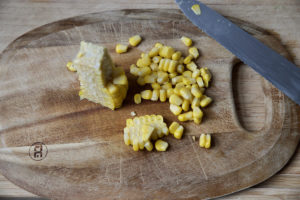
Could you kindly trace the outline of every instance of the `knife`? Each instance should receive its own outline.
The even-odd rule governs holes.
[[[300,105],[300,68],[290,62],[285,58],[274,51],[252,36],[227,19],[222,16],[199,1],[193,0],[176,0],[176,2],[187,18],[195,25],[235,55],[242,61],[264,77],[285,94],[299,105]],[[201,13],[195,13],[191,8],[195,4],[199,4]]]

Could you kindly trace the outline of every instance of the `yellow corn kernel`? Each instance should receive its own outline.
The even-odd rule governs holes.
[[[196,79],[196,78],[200,76],[200,71],[201,70],[197,69],[195,70],[194,70],[192,74],[192,78]]]
[[[199,4],[194,4],[191,8],[192,11],[197,15],[201,15],[201,11],[200,6]]]
[[[155,128],[147,124],[143,124],[145,125],[142,125],[141,129],[142,137],[143,142],[145,142],[149,140],[150,140],[152,134],[155,129]]]
[[[120,53],[119,54],[127,52],[128,48],[128,46],[126,45],[121,44],[117,44],[115,49],[116,53]]]
[[[130,73],[135,76],[138,76],[139,70],[139,68],[134,64],[133,63],[130,67]]]
[[[205,87],[209,87],[209,82],[211,79],[211,75],[207,74],[206,73],[203,77],[203,79]]]
[[[138,151],[139,149],[139,147],[138,138],[133,138],[133,142],[132,146],[133,144],[133,149],[134,151]]]
[[[172,60],[173,60],[177,61],[181,58],[182,54],[180,51],[175,52],[172,56]]]
[[[175,94],[172,94],[169,99],[169,102],[172,104],[176,104],[174,105],[180,106],[183,102],[182,98],[179,96]]]
[[[150,59],[149,54],[145,54],[141,59],[141,65],[144,66],[149,66],[151,63],[151,57]]]
[[[151,86],[153,89],[160,89],[161,88],[160,84],[156,83],[152,83]]]
[[[164,46],[160,48],[159,55],[162,57],[170,59],[172,56],[174,52],[174,49],[172,47],[168,46]]]
[[[209,97],[205,95],[203,95],[202,100],[201,98],[200,105],[201,107],[205,107],[211,103],[212,102],[212,98]]]
[[[193,84],[194,80],[192,78],[184,77],[182,82],[186,85],[190,85]]]
[[[157,76],[158,74],[157,82],[160,84],[164,83],[169,81],[168,73],[160,71],[158,71],[158,72]]]
[[[170,110],[174,115],[178,115],[182,112],[182,108],[181,107],[174,104],[170,104]]]
[[[189,54],[192,55],[193,55],[194,59],[197,59],[199,57],[199,53],[197,48],[196,47],[192,47],[190,48],[189,49]]]
[[[183,62],[184,64],[188,64],[192,61],[193,57],[192,55],[187,55],[189,56],[185,57]]]
[[[140,35],[136,35],[134,36],[133,36],[129,38],[129,42],[131,46],[136,46],[140,43],[142,39]]]
[[[190,71],[195,71],[198,67],[194,62],[190,62],[190,63],[186,65],[187,69],[192,70]]]
[[[205,147],[206,141],[206,135],[205,134],[201,134],[199,140],[199,146],[201,147]]]
[[[155,83],[157,79],[157,73],[152,73],[147,75],[144,77],[145,84],[146,83]]]
[[[191,78],[192,76],[192,72],[188,70],[185,71],[181,74],[185,77]]]
[[[164,83],[166,84],[162,85],[162,89],[168,90],[166,89],[172,88],[172,84],[168,82],[169,83]]]
[[[190,101],[185,99],[182,104],[182,108],[184,111],[188,111],[189,110],[190,102]]]
[[[177,64],[178,66],[178,61],[172,60],[170,60],[170,63],[167,71],[170,73],[172,73],[176,72]]]
[[[204,87],[204,83],[202,78],[201,77],[197,77],[196,80],[199,87],[202,88]]]
[[[180,125],[180,124],[176,122],[171,122],[173,123],[169,126],[169,130],[170,134],[174,134],[177,129]]]
[[[68,62],[66,66],[68,70],[72,72],[76,72],[77,71],[74,67],[72,62]]]
[[[188,89],[184,87],[180,89],[180,95],[185,99],[189,101],[192,101],[192,95],[189,89]]]
[[[168,147],[168,143],[162,140],[157,140],[155,143],[155,149],[158,151],[166,151],[166,150]]]
[[[190,46],[192,45],[192,40],[189,38],[185,36],[183,36],[182,35],[181,40],[185,45],[189,47]]]
[[[181,139],[183,134],[184,129],[182,125],[180,125],[176,130],[174,133],[174,137],[177,139]]]
[[[162,58],[159,56],[154,56],[152,59],[153,62],[157,64],[159,63]]]
[[[177,72],[179,73],[183,73],[184,71],[184,65],[180,64],[178,65],[177,66]]]
[[[185,84],[182,82],[176,84],[174,89],[178,89],[178,92],[175,93],[179,93],[180,96],[180,90],[181,88],[185,88]]]
[[[130,145],[131,143],[129,133],[129,129],[130,128],[126,127],[124,129],[124,142],[126,145]]]
[[[138,85],[143,86],[146,84],[145,81],[144,77],[140,76],[141,77],[138,77],[137,81]]]
[[[177,85],[175,84],[179,83],[183,81],[183,77],[181,76],[177,76],[171,79],[172,85]]]
[[[137,66],[139,67],[143,67],[142,62],[142,58],[139,58],[136,63]]]
[[[151,70],[154,71],[158,71],[158,64],[156,63],[151,63],[150,66]]]
[[[184,64],[184,59],[186,58],[182,57],[179,59],[179,64]]]
[[[179,115],[178,118],[179,121],[184,121],[193,120],[193,113],[194,112],[190,111]]]
[[[159,97],[159,91],[160,90],[156,89],[152,91],[152,95],[151,100],[154,101],[158,101]]]
[[[203,113],[201,109],[197,106],[193,108],[193,117],[196,118],[202,118],[203,117]]]
[[[195,106],[196,107],[200,106],[200,98],[194,97],[191,105],[191,106],[193,110]]]
[[[194,123],[197,124],[201,124],[202,118],[194,118]]]
[[[135,104],[140,104],[141,102],[141,95],[139,94],[135,94],[134,96],[134,100]]]
[[[164,71],[164,67],[165,65],[166,59],[161,59],[158,66],[158,70],[160,71]]]
[[[141,92],[141,97],[146,100],[150,100],[152,96],[152,91],[150,90],[145,90]]]
[[[167,91],[164,89],[160,89],[160,95],[159,93],[160,100],[161,102],[165,102],[167,98]]]
[[[197,84],[193,84],[191,88],[191,91],[192,95],[198,98],[201,98],[203,94],[202,93],[200,90],[198,85]]]
[[[145,142],[144,146],[147,150],[148,151],[152,151],[153,149],[153,145],[150,141],[146,141],[148,142]]]
[[[164,45],[160,43],[156,43],[154,47],[159,48],[159,49],[164,46]]]
[[[177,76],[177,73],[175,72],[171,72],[173,73],[169,73],[169,78],[171,79]]]
[[[156,47],[154,47],[150,50],[149,55],[151,58],[158,55],[159,53],[159,51],[160,49]]]
[[[137,68],[139,69],[138,74],[138,76],[145,76],[149,74],[151,74],[151,70],[150,67],[140,67],[142,68]]]
[[[129,127],[133,126],[133,120],[131,119],[127,119],[126,122],[126,126]]]
[[[211,144],[211,135],[209,134],[206,135],[205,148],[209,149],[207,148],[210,148]]]
[[[169,88],[168,90],[167,88],[167,98],[170,98],[171,95],[174,94],[173,88]]]

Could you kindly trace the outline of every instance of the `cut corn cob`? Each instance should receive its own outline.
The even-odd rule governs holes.
[[[80,85],[80,90],[79,94],[81,99],[87,99],[96,103],[100,103],[100,104],[113,110],[117,108],[121,107],[123,101],[126,96],[127,91],[128,87],[128,81],[123,69],[120,67],[115,67],[108,53],[106,48],[90,43],[82,41],[80,44],[80,49],[76,57],[73,61],[73,66],[77,71],[79,77]]]

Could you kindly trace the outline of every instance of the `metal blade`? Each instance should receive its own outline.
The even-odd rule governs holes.
[[[230,51],[246,64],[253,68],[257,72],[272,83],[276,87],[297,103],[300,106],[300,68],[290,62],[285,58],[274,51],[246,32],[230,21],[200,2],[195,0],[176,0],[176,2],[187,17],[195,25]],[[196,15],[191,9],[194,4],[200,5],[201,13],[200,15]]]

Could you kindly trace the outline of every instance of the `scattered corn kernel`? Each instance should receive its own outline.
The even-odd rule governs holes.
[[[162,57],[170,59],[174,53],[174,49],[172,47],[168,46],[164,46],[160,48],[159,55]]]
[[[117,44],[115,49],[116,53],[120,53],[119,54],[127,52],[128,48],[128,46],[126,45],[121,44]]]
[[[194,97],[191,105],[192,109],[195,107],[200,106],[200,98]]]
[[[197,84],[193,84],[191,88],[191,91],[192,95],[198,98],[201,98],[202,96],[202,92],[200,90],[198,85]]]
[[[169,99],[169,102],[172,104],[176,104],[174,105],[180,106],[183,102],[182,98],[179,96],[175,94],[172,94]]]
[[[182,54],[180,51],[176,51],[172,56],[172,60],[173,60],[177,61],[181,58]]]
[[[179,121],[184,121],[193,120],[193,113],[194,112],[190,111],[179,115],[178,118]]]
[[[160,71],[158,71],[158,72],[157,76],[158,74],[157,82],[160,84],[162,84],[169,81],[168,73]]]
[[[147,143],[146,141],[144,145],[147,150],[148,151],[152,151],[153,149],[153,144],[149,141],[147,141]]]
[[[131,46],[136,46],[140,43],[142,39],[140,35],[136,35],[134,36],[133,36],[129,38],[129,42]]]
[[[181,107],[174,104],[170,104],[170,110],[174,115],[178,115],[182,112],[182,108]]]
[[[192,71],[194,71],[199,67],[193,62],[189,62],[191,63],[187,64],[187,68]]]
[[[184,71],[184,66],[182,64],[178,64],[177,67],[177,72],[179,73],[183,73]]]
[[[144,66],[149,66],[151,63],[151,59],[149,55],[150,54],[145,54],[141,59],[141,65]]]
[[[209,134],[201,134],[199,141],[199,146],[202,147],[207,148],[207,149],[211,147],[211,135]]]
[[[146,75],[144,78],[145,83],[147,84],[147,83],[151,84],[156,82],[157,78],[157,73],[153,73]]]
[[[197,59],[199,56],[199,52],[197,48],[196,47],[193,47],[189,48],[189,54],[193,55],[194,59]]]
[[[183,62],[184,64],[188,64],[192,61],[193,57],[192,55],[188,55],[188,56],[184,58]]]
[[[155,46],[156,48],[160,48],[163,47],[163,44],[159,43],[156,43]]]
[[[168,143],[162,140],[157,140],[155,143],[155,149],[158,151],[166,151],[166,150],[168,147]]]
[[[171,79],[172,85],[177,85],[175,84],[179,83],[183,81],[183,77],[181,76],[177,76]]]
[[[162,88],[166,90],[170,88],[172,88],[172,84],[169,82],[164,84],[163,83]]]
[[[150,67],[141,67],[140,69],[139,67],[138,76],[145,76],[149,74],[151,74],[151,70]]]
[[[150,90],[145,90],[141,92],[141,98],[146,100],[150,100],[152,96],[152,91]]]
[[[197,77],[197,79],[196,80],[199,87],[202,88],[204,87],[204,83],[202,78],[201,77]]]
[[[140,104],[141,102],[141,94],[135,94],[134,96],[134,100],[135,104]]]
[[[203,117],[203,113],[201,109],[200,108],[196,106],[196,107],[193,108],[193,117],[196,118],[202,118]]]
[[[162,58],[159,56],[154,56],[152,59],[153,63],[158,64]]]
[[[154,101],[158,101],[159,97],[159,89],[156,89],[152,91],[152,95],[151,100]]]
[[[160,92],[159,97],[161,102],[165,102],[167,98],[167,91],[164,89],[160,89]]]
[[[160,89],[161,88],[160,84],[156,83],[152,83],[151,86],[153,89]]]
[[[180,125],[176,130],[174,133],[174,137],[177,139],[181,139],[183,134],[184,129],[183,126]]]
[[[193,12],[197,15],[201,15],[201,10],[199,5],[198,4],[194,4],[191,8]]]
[[[185,99],[182,104],[182,108],[184,111],[188,111],[189,110],[190,102],[190,101]]]
[[[182,35],[181,40],[185,45],[189,47],[190,46],[192,45],[192,40],[189,38],[185,36],[183,36]]]
[[[172,122],[172,123],[169,127],[169,132],[172,134],[174,134],[177,129],[180,125],[180,124],[176,122]]]
[[[130,73],[135,76],[138,76],[139,68],[134,64],[133,63],[130,67]]]
[[[160,49],[156,47],[154,47],[150,50],[149,55],[151,58],[155,56],[158,56],[159,52]]]
[[[213,100],[209,97],[205,95],[203,95],[202,100],[201,98],[200,105],[201,107],[205,107],[211,103],[212,101]]]
[[[66,66],[69,71],[76,72],[77,71],[74,67],[72,62],[68,62]]]
[[[180,95],[185,99],[189,101],[192,101],[192,95],[189,89],[188,89],[184,87],[180,89]]]

